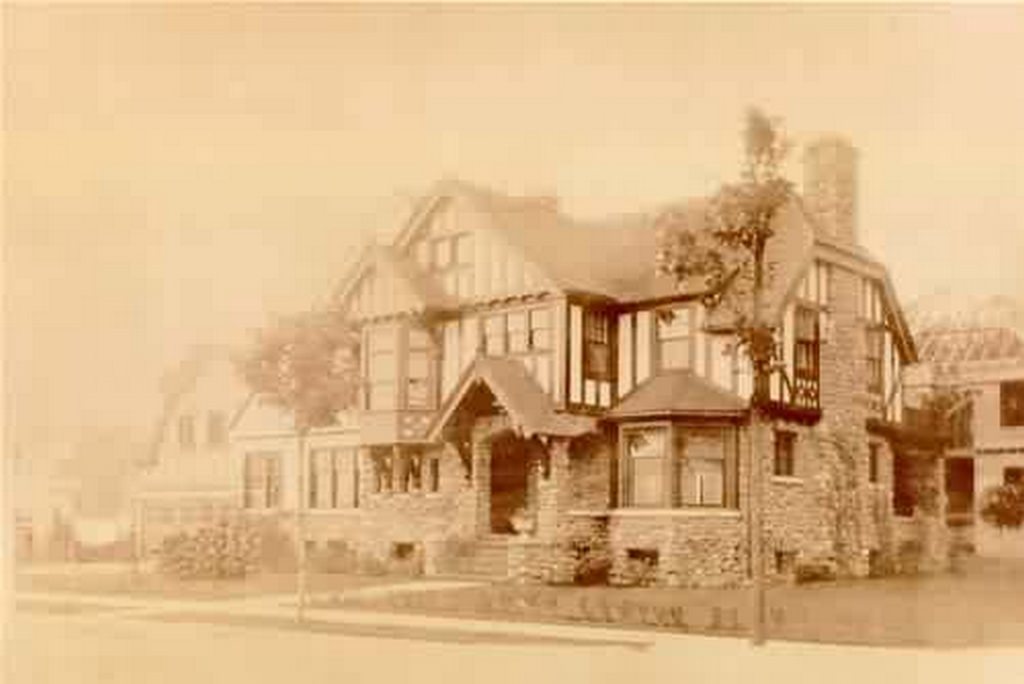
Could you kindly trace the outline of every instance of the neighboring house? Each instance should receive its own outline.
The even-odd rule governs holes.
[[[955,427],[953,443],[947,457],[946,486],[951,526],[962,528],[966,538],[973,541],[977,554],[985,556],[1024,556],[1024,532],[1002,532],[981,520],[978,514],[986,490],[997,485],[1024,480],[1024,336],[1014,325],[1024,319],[1024,307],[1008,307],[1004,298],[973,304],[969,313],[930,310],[914,312],[922,362],[908,374],[908,390],[932,392],[938,389],[954,390],[961,398],[959,409],[951,414]]]
[[[335,302],[363,327],[362,361],[365,389],[359,409],[316,436],[307,460],[308,545],[345,548],[371,557],[421,558],[428,573],[484,571],[531,581],[571,581],[578,553],[607,553],[614,580],[630,581],[642,572],[662,584],[708,585],[742,582],[750,571],[751,370],[722,314],[705,311],[696,290],[655,274],[656,233],[651,215],[588,223],[566,217],[551,198],[513,198],[455,181],[439,183],[388,246],[371,249],[345,279]],[[935,448],[903,426],[901,369],[917,355],[885,268],[857,243],[855,150],[842,139],[828,138],[811,145],[805,156],[805,193],[782,211],[767,256],[775,265],[765,307],[779,332],[780,365],[771,378],[771,423],[757,449],[765,484],[767,558],[772,574],[787,575],[800,563],[827,563],[843,575],[861,576],[900,555],[901,544],[926,529],[931,551],[941,543],[942,520],[896,480],[913,469],[938,482]],[[245,411],[231,440],[243,474],[245,507],[255,516],[287,514],[296,505],[296,443],[285,422],[262,421]],[[699,222],[704,204],[699,199],[676,208]]]
[[[137,485],[133,500],[137,552],[147,556],[159,549],[163,539],[170,534],[213,522],[226,516],[236,515],[241,508],[241,476],[236,462],[230,458],[229,431],[248,395],[225,349],[205,347],[194,351],[163,383],[163,408],[154,432],[149,464]]]

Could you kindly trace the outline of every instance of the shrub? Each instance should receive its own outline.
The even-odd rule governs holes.
[[[1017,483],[1012,483],[988,488],[983,494],[982,503],[980,513],[983,520],[1000,529],[1017,529],[1024,525],[1024,485]]]
[[[800,584],[805,583],[834,580],[836,576],[835,568],[830,563],[822,562],[806,563],[801,563],[796,566],[794,575],[796,583]]]
[[[579,585],[593,585],[608,584],[610,571],[612,566],[610,551],[605,536],[593,530],[590,534],[580,535],[571,540],[570,544],[573,561],[573,583]]]
[[[310,555],[309,560],[310,566],[315,572],[330,573],[351,573],[357,570],[357,559],[356,554],[344,541],[336,540],[330,540],[325,547],[319,548]]]
[[[638,586],[645,587],[654,585],[658,579],[659,552],[655,549],[628,549],[625,563],[623,569],[615,576],[616,583],[628,586]]]
[[[182,579],[207,579],[240,578],[256,567],[258,556],[258,535],[246,525],[223,521],[211,526],[200,528],[191,533],[183,532],[170,536],[164,540],[160,557],[160,566],[162,571]]]
[[[912,539],[904,542],[898,547],[897,562],[897,571],[904,574],[916,574],[920,571],[920,566],[924,551],[924,547],[920,540]]]

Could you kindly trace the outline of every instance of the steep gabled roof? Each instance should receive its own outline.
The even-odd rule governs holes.
[[[628,394],[608,413],[608,417],[614,419],[666,417],[676,415],[712,417],[741,417],[748,409],[748,402],[735,395],[720,388],[689,371],[680,370],[664,372],[653,377],[638,386]]]
[[[426,432],[426,438],[431,441],[440,440],[441,433],[470,391],[481,383],[487,387],[510,418],[515,429],[526,436],[543,435],[575,437],[594,430],[597,422],[592,418],[556,412],[554,404],[549,395],[536,383],[522,363],[514,359],[478,357],[468,368]]]

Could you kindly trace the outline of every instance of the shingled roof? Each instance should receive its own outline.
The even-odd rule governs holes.
[[[607,416],[614,419],[657,417],[680,415],[712,417],[739,417],[747,411],[748,403],[737,396],[718,387],[689,371],[662,372],[641,384],[626,396]]]
[[[466,370],[452,393],[427,431],[427,439],[438,440],[442,430],[472,388],[481,383],[487,387],[512,421],[513,427],[526,436],[543,435],[576,437],[594,430],[597,422],[592,418],[557,412],[549,394],[542,389],[518,359],[478,357]]]

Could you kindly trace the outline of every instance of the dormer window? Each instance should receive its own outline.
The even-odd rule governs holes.
[[[657,335],[658,357],[661,370],[691,369],[692,365],[692,311],[688,308],[680,308],[658,313]]]

